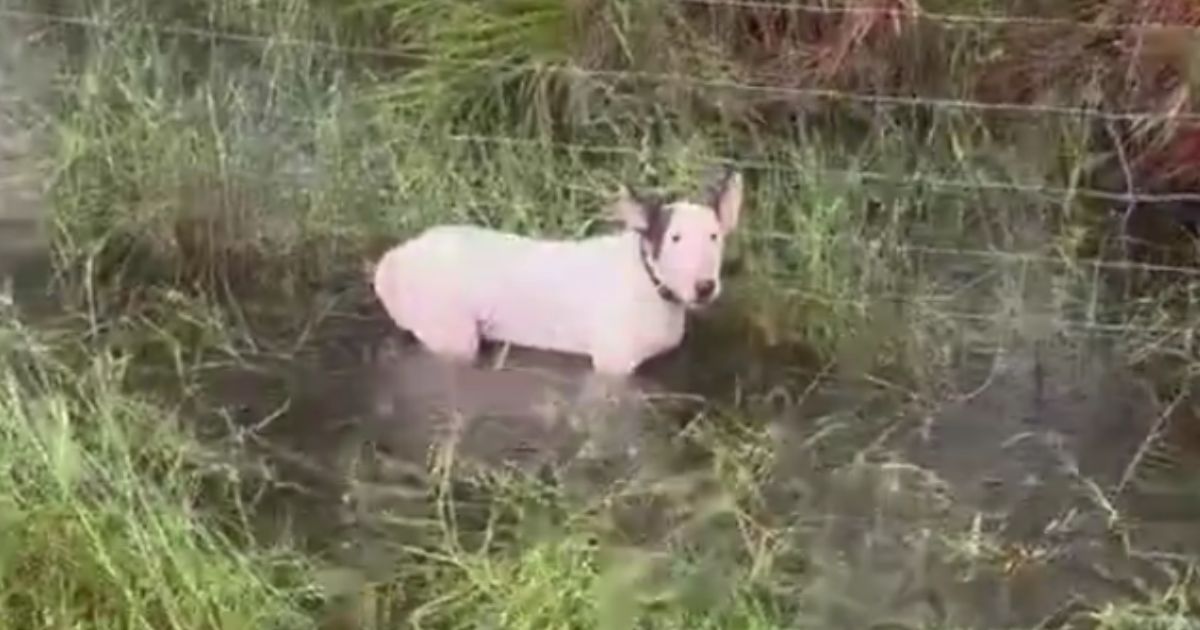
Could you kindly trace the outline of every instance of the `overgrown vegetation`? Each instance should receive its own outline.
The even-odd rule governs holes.
[[[0,568],[4,628],[76,626],[126,628],[284,628],[305,625],[304,605],[311,588],[302,581],[307,568],[301,558],[283,549],[248,547],[239,523],[222,526],[198,500],[201,483],[227,489],[212,496],[236,497],[236,486],[216,459],[192,439],[169,410],[126,389],[128,356],[25,329],[6,316],[2,337],[0,414],[4,485],[0,497],[5,533]]]
[[[1112,242],[1110,209],[1083,189],[1187,191],[1191,128],[1151,119],[1124,126],[1053,108],[1192,112],[1196,29],[1168,30],[1139,41],[1131,21],[1200,25],[1185,0],[1091,3],[853,0],[834,6],[682,0],[507,0],[433,1],[65,0],[6,4],[1,12],[39,53],[63,57],[50,96],[26,99],[46,122],[56,299],[67,316],[44,321],[6,312],[0,334],[0,445],[5,477],[0,506],[9,537],[0,552],[0,627],[357,628],[791,628],[976,627],[1025,621],[1035,610],[995,612],[971,588],[1019,599],[1022,580],[1059,570],[1056,542],[1019,540],[981,506],[947,496],[936,472],[909,462],[890,438],[979,395],[1010,353],[1054,347],[1082,365],[1094,334],[1124,363],[1154,376],[1164,418],[1177,413],[1193,372],[1196,274],[1128,265]],[[604,207],[620,182],[688,192],[714,164],[733,161],[747,173],[746,227],[733,245],[729,295],[678,360],[702,364],[705,404],[634,472],[595,482],[583,461],[542,475],[468,466],[449,443],[432,451],[413,482],[388,477],[389,456],[368,448],[349,467],[290,476],[288,458],[255,430],[277,419],[276,406],[244,421],[216,422],[207,380],[216,371],[252,374],[308,361],[323,332],[365,304],[361,262],[432,222],[471,221],[544,236],[584,235],[602,229]],[[1125,594],[1071,606],[1065,588],[1041,627],[1196,627],[1190,553],[1172,553],[1152,580],[1118,574]],[[1056,525],[1124,558],[1143,558],[1120,500],[1147,445],[1112,488],[1087,478],[1086,461],[1054,459],[1070,487]],[[262,522],[293,491],[327,517],[273,531]],[[1175,263],[1191,244],[1169,215],[1143,261]],[[948,21],[935,15],[1022,15],[1091,25]],[[978,353],[991,353],[985,379],[963,376]],[[850,404],[825,383],[856,383]],[[337,520],[333,536],[317,534],[321,520]],[[959,101],[1019,106],[982,110]],[[1132,187],[1124,173],[1151,177]]]

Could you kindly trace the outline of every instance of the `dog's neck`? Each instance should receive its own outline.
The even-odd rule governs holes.
[[[644,235],[639,234],[637,246],[642,267],[659,297],[671,305],[682,306],[683,302],[676,293],[660,279],[651,261],[652,255],[649,250],[653,246]]]

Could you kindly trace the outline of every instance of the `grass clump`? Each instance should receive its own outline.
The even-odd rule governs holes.
[[[568,469],[557,470],[553,480],[539,479],[526,473],[473,466],[449,445],[439,447],[430,482],[430,518],[420,534],[414,536],[410,517],[408,535],[389,535],[385,554],[393,559],[374,588],[392,584],[405,594],[389,613],[371,612],[371,627],[391,627],[401,619],[417,628],[476,628],[497,624],[506,628],[657,628],[788,627],[787,617],[796,613],[776,570],[755,543],[766,533],[756,524],[755,482],[761,483],[763,470],[753,470],[744,456],[713,445],[713,460],[685,474],[647,473],[580,493]],[[387,508],[374,510],[372,520],[386,531],[402,531]],[[704,429],[691,438],[697,445],[712,444]]]
[[[115,354],[63,351],[71,343],[28,331],[6,317],[0,332],[0,486],[0,516],[6,533],[0,551],[0,627],[189,628],[297,628],[309,625],[302,606],[311,596],[302,585],[307,563],[286,551],[252,547],[199,502],[204,481],[221,478],[199,465],[199,445],[186,438],[169,411],[127,391],[123,375],[126,362]]]

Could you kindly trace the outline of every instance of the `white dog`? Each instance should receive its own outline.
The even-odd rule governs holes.
[[[704,203],[681,201],[665,203],[635,195],[623,186],[613,209],[626,228],[622,232],[579,240],[540,240],[467,225],[436,226],[387,252],[374,268],[374,290],[393,322],[410,331],[434,354],[469,362],[476,356],[481,338],[533,348],[590,356],[595,372],[628,376],[645,360],[676,347],[683,338],[686,312],[712,303],[721,292],[720,269],[725,238],[737,226],[743,198],[741,174],[727,170]]]

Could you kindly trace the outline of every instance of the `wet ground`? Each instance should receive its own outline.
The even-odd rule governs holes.
[[[376,315],[341,322],[304,365],[279,366],[255,375],[233,372],[214,376],[206,403],[255,433],[297,491],[274,504],[291,519],[341,541],[357,540],[353,553],[387,565],[368,533],[375,513],[420,515],[432,448],[450,438],[460,461],[487,467],[515,466],[599,493],[621,478],[681,475],[702,459],[679,445],[688,423],[765,422],[780,454],[771,488],[764,489],[782,518],[799,512],[824,524],[810,531],[809,545],[829,564],[817,587],[832,596],[827,627],[861,628],[882,620],[1002,627],[1063,627],[1084,601],[1091,606],[1114,598],[1143,597],[1181,577],[1183,555],[1200,551],[1198,494],[1185,483],[1200,474],[1187,404],[1176,403],[1171,422],[1163,422],[1164,403],[1114,354],[1113,339],[1055,335],[963,356],[954,393],[915,398],[861,378],[781,371],[772,396],[726,388],[709,395],[690,387],[680,361],[653,364],[620,399],[600,408],[584,400],[588,374],[584,361],[533,353],[493,351],[483,367],[450,372]],[[712,412],[735,401],[752,408],[737,420]],[[709,369],[693,365],[698,381],[711,384]],[[461,413],[445,413],[452,398]]]
[[[698,423],[747,423],[765,427],[779,456],[763,494],[780,521],[805,521],[805,544],[821,567],[808,594],[825,612],[825,627],[859,629],[878,624],[942,624],[978,627],[1074,627],[1071,614],[1114,598],[1142,597],[1181,578],[1189,556],[1200,553],[1200,409],[1186,382],[1182,395],[1163,398],[1161,383],[1132,368],[1127,345],[1109,335],[1044,330],[998,330],[987,325],[955,333],[945,386],[908,390],[865,374],[827,373],[800,349],[746,346],[746,331],[714,321],[694,328],[682,350],[653,364],[633,384],[598,403],[583,360],[492,348],[486,367],[450,370],[422,352],[369,306],[325,321],[314,341],[295,357],[253,358],[247,365],[208,372],[191,409],[219,439],[238,439],[266,457],[276,478],[273,492],[258,505],[264,529],[292,528],[320,546],[336,541],[347,564],[368,573],[387,573],[383,522],[426,515],[434,447],[451,442],[460,461],[486,467],[516,467],[569,484],[579,493],[596,492],[631,474],[650,479],[680,475],[705,460],[705,452],[679,437]],[[28,305],[44,299],[48,267],[41,182],[25,120],[14,110],[0,110],[0,277],[5,297]],[[1000,311],[998,303],[954,292],[959,310]],[[980,290],[978,262],[941,270]],[[14,80],[14,67],[0,65],[0,101]],[[642,516],[642,538],[653,545],[652,516]]]
[[[192,408],[219,439],[238,438],[263,456],[275,477],[272,491],[258,504],[263,532],[291,531],[339,558],[355,571],[386,578],[398,521],[428,518],[430,470],[438,446],[452,441],[459,464],[518,469],[569,485],[574,494],[603,493],[621,479],[676,477],[707,461],[704,451],[679,437],[697,423],[745,422],[765,426],[780,456],[765,495],[781,520],[805,519],[805,545],[821,568],[809,595],[823,609],[825,628],[862,628],[885,622],[996,628],[1079,627],[1071,616],[1112,599],[1141,598],[1176,581],[1200,546],[1200,434],[1190,396],[1162,401],[1153,384],[1128,366],[1122,346],[1110,336],[1056,333],[1002,334],[986,326],[955,338],[953,380],[940,390],[909,391],[859,374],[826,374],[795,348],[768,354],[722,344],[734,338],[716,319],[696,328],[681,351],[654,363],[629,387],[599,405],[591,392],[585,360],[492,347],[481,367],[450,369],[426,354],[369,304],[323,323],[311,344],[292,358],[265,358],[200,376],[205,386]],[[35,205],[8,203],[0,227],[0,270],[26,302],[44,293],[47,263]],[[660,517],[648,508],[626,524],[651,546]]]
[[[258,505],[263,532],[293,531],[338,558],[357,571],[386,578],[397,521],[428,518],[430,474],[437,446],[452,442],[459,462],[484,467],[514,467],[570,485],[573,493],[604,492],[622,478],[671,478],[707,461],[702,450],[679,437],[697,423],[743,422],[766,426],[780,456],[765,495],[781,520],[805,519],[805,544],[821,567],[809,596],[820,603],[826,627],[858,629],[885,622],[996,628],[1075,627],[1072,615],[1112,599],[1141,598],[1182,578],[1189,557],[1200,552],[1200,434],[1191,396],[1162,400],[1154,384],[1130,368],[1122,345],[1110,336],[1052,333],[1000,334],[987,326],[957,337],[952,382],[940,390],[907,391],[860,374],[826,374],[795,349],[765,353],[721,344],[736,337],[715,321],[693,330],[683,350],[652,364],[631,386],[599,405],[590,396],[585,361],[493,347],[480,368],[449,370],[396,331],[370,304],[327,321],[299,356],[252,359],[246,366],[200,375],[205,387],[192,408],[219,439],[238,438],[263,456],[275,475],[274,489]],[[27,300],[44,293],[46,261],[35,206],[8,202],[0,229],[0,270]],[[626,525],[650,545],[660,518],[649,509]]]

